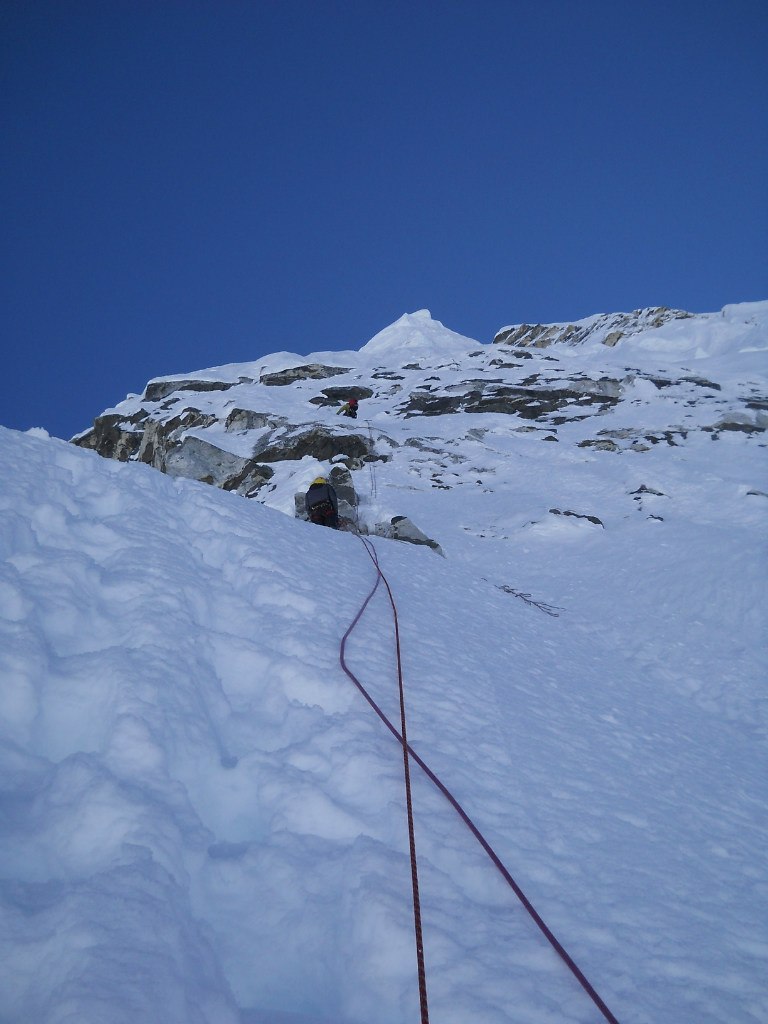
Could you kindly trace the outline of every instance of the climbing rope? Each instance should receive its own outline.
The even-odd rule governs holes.
[[[377,572],[375,583],[341,640],[339,654],[341,668],[355,685],[378,716],[402,746],[405,771],[411,857],[415,924],[422,1024],[427,1024],[426,986],[413,828],[412,807],[410,791],[409,755],[451,804],[480,844],[543,934],[609,1024],[620,1023],[540,915],[499,857],[458,801],[426,763],[413,749],[407,741],[405,717],[404,690],[401,665],[397,609],[390,585],[381,568],[372,542],[358,534]],[[361,619],[378,588],[380,582],[384,583],[388,594],[394,619],[400,694],[401,728],[400,733],[345,662],[345,653],[347,640]]]
[[[368,466],[369,464],[371,498],[372,500],[376,498],[377,492],[376,475],[373,461],[369,461]],[[367,423],[370,442],[370,453],[374,451],[375,446],[370,418],[365,421]]]
[[[405,702],[397,608],[390,586],[379,565],[375,549],[372,543],[358,534],[377,570],[377,577],[373,588],[342,639],[340,647],[340,661],[342,669],[356,685],[400,741],[403,753],[404,774],[411,872],[413,908],[421,1020],[421,1024],[429,1024],[428,1005],[418,878],[409,758],[409,746],[407,740]],[[385,584],[393,615],[399,693],[401,730],[399,734],[368,694],[358,679],[347,667],[344,656],[347,639],[359,621],[381,582]]]

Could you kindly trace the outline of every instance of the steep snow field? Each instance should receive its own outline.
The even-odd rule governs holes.
[[[308,458],[269,496],[274,508],[133,463],[112,462],[37,432],[0,430],[0,1023],[21,1024],[402,1024],[419,1020],[401,751],[338,666],[339,642],[373,583],[374,571],[359,538],[292,520],[292,494],[319,465]],[[576,448],[580,423],[564,424],[557,444],[507,429],[509,418],[461,414],[385,426],[454,442],[458,457],[450,491],[424,485],[434,471],[421,451],[398,449],[361,490],[361,517],[405,513],[439,541],[446,555],[384,539],[374,541],[399,606],[411,744],[462,802],[508,868],[622,1024],[757,1024],[768,1019],[768,820],[765,447],[755,435],[690,433],[685,444],[622,454]],[[413,779],[430,1013],[434,1024],[586,1024],[602,1019],[450,806],[416,768]],[[668,346],[651,357],[738,383],[764,374],[765,336],[700,327],[681,355],[683,322],[668,325]],[[348,644],[347,661],[394,721],[398,715],[392,624],[384,594],[378,593]],[[365,345],[371,360],[445,358],[433,321],[416,314]],[[632,359],[596,344],[581,351],[582,362]],[[450,360],[479,346],[453,334]],[[482,448],[460,441],[483,421]],[[272,388],[275,402],[290,407],[291,389]],[[643,394],[642,416],[652,415],[656,396]],[[551,514],[552,506],[601,521]],[[605,418],[628,417],[626,403]]]

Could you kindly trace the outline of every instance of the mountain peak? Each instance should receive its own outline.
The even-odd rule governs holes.
[[[447,328],[439,321],[434,319],[429,309],[421,309],[411,313],[407,313],[370,339],[359,351],[366,353],[396,358],[396,352],[402,351],[403,356],[411,360],[415,358],[427,358],[466,353],[469,349],[477,347],[478,343]]]

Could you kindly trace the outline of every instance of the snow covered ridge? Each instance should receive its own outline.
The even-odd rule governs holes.
[[[719,314],[696,315],[660,309],[593,317],[571,325],[508,328],[487,346],[448,330],[425,310],[405,315],[356,351],[298,356],[280,352],[257,363],[238,364],[150,381],[141,397],[133,396],[95,419],[93,428],[73,440],[110,458],[144,462],[168,474],[207,482],[259,500],[290,515],[312,478],[335,463],[351,472],[354,494],[375,477],[390,501],[365,509],[352,497],[358,527],[382,532],[395,516],[411,515],[397,490],[451,489],[464,482],[464,470],[513,449],[511,438],[555,442],[563,449],[641,455],[656,445],[684,446],[693,435],[717,441],[727,432],[740,432],[759,445],[768,421],[765,351],[768,347],[768,302],[728,306]],[[513,461],[496,457],[482,484],[490,491],[507,486]],[[338,418],[339,406],[350,396],[361,401],[359,421]],[[405,472],[407,484],[395,482]]]
[[[655,307],[636,310],[631,313],[600,314],[570,323],[542,324],[519,324],[503,328],[494,336],[493,343],[526,347],[532,346],[544,348],[554,344],[581,345],[587,342],[596,342],[612,347],[624,339],[655,331],[675,321],[695,319],[701,322],[692,330],[682,332],[682,336],[696,336],[704,322],[720,322],[716,330],[723,334],[723,322],[734,326],[737,333],[744,333],[744,327],[755,327],[765,343],[766,302],[727,305],[719,314],[695,314],[666,307]],[[671,330],[644,340],[650,340],[651,345],[663,345],[676,336],[681,337],[681,333]]]
[[[494,336],[494,344],[504,344],[524,347],[533,346],[542,348],[554,344],[581,344],[589,340],[596,340],[608,346],[616,345],[622,338],[660,327],[672,320],[693,318],[693,314],[664,307],[655,307],[627,313],[607,314],[590,317],[575,323],[563,324],[535,325],[523,324],[504,328]]]

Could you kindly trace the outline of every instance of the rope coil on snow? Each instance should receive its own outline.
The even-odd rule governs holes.
[[[355,685],[378,716],[402,746],[403,750],[408,791],[410,786],[408,767],[408,754],[413,759],[451,804],[481,845],[543,934],[609,1024],[620,1023],[537,911],[501,860],[458,801],[438,777],[408,743],[405,728],[405,713],[399,643],[399,630],[396,605],[390,586],[381,568],[372,542],[358,535],[377,571],[376,582],[341,640],[339,654],[341,668]],[[398,670],[401,699],[401,731],[400,733],[347,665],[345,659],[346,641],[357,626],[382,580],[387,590],[394,617],[397,648]],[[419,976],[422,1016],[422,1024],[426,1024],[426,985],[423,977],[424,965],[420,931],[420,909],[415,917],[417,932],[417,956],[419,960]],[[418,884],[415,872],[415,848],[412,844],[412,869],[414,881],[414,909],[418,898]],[[408,794],[409,815],[412,815],[412,805]],[[409,836],[412,835],[412,818],[409,822]]]

